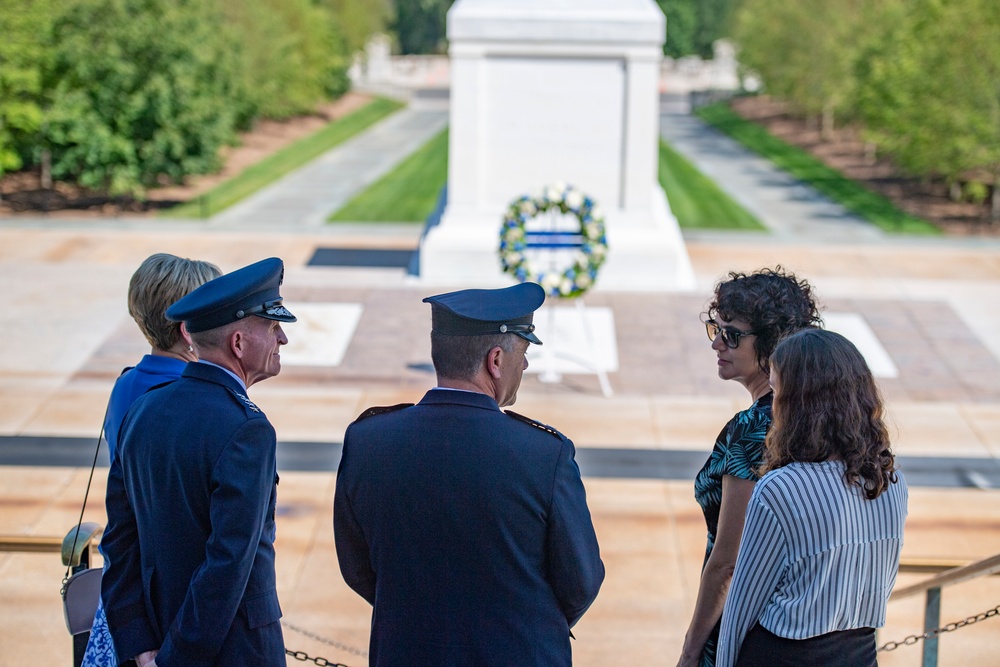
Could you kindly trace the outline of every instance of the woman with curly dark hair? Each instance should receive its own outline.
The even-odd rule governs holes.
[[[827,331],[806,329],[780,342],[772,355],[770,381],[774,391],[774,423],[765,443],[764,477],[756,484],[749,502],[739,555],[722,621],[717,665],[727,667],[823,665],[827,667],[867,667],[876,665],[875,628],[884,626],[887,600],[895,582],[907,509],[907,486],[896,469],[883,416],[883,403],[872,373],[856,347],[841,335]]]
[[[768,382],[768,359],[781,337],[821,322],[811,285],[779,267],[763,269],[749,274],[734,272],[717,285],[704,322],[717,358],[719,378],[739,382],[750,394],[752,405],[732,418],[720,432],[710,457],[695,479],[695,496],[704,513],[708,531],[708,540],[695,609],[677,667],[710,667],[715,664],[715,652],[720,620],[739,547],[745,511],[763,459],[764,440],[771,423],[771,392]]]

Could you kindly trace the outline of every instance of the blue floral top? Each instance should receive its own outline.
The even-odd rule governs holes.
[[[717,532],[722,499],[722,477],[727,475],[756,482],[759,478],[757,471],[762,464],[764,441],[772,421],[772,403],[773,393],[769,392],[757,400],[747,409],[736,414],[724,427],[717,438],[712,452],[708,460],[695,478],[695,498],[701,507],[705,517],[708,532],[705,559],[706,563],[714,546]],[[719,627],[717,623],[703,650],[699,667],[714,667],[715,656]]]

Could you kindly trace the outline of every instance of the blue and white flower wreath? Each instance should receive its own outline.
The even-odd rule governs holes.
[[[505,214],[500,234],[499,254],[503,271],[511,275],[521,282],[535,282],[541,285],[548,296],[569,298],[581,296],[593,286],[601,266],[607,258],[607,246],[604,218],[600,209],[593,200],[572,186],[556,185],[544,188],[540,197],[522,196],[511,202]],[[527,251],[532,247],[525,227],[527,222],[542,214],[556,209],[563,214],[575,216],[579,224],[579,243],[575,248],[571,265],[567,268],[541,271],[534,266]]]

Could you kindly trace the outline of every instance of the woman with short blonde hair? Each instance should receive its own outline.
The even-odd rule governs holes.
[[[180,323],[167,320],[165,313],[168,307],[204,283],[221,275],[219,268],[208,262],[183,258],[159,252],[143,261],[131,278],[127,295],[128,311],[151,346],[151,351],[134,367],[126,369],[116,381],[110,397],[104,424],[104,433],[111,459],[117,454],[119,432],[128,409],[138,397],[155,386],[177,379],[189,361],[198,361],[190,337],[181,327]],[[117,667],[117,660],[103,607],[99,605],[81,667]]]
[[[157,253],[144,260],[131,278],[128,291],[128,312],[135,321],[153,349],[153,354],[170,352],[181,340],[180,323],[167,320],[164,314],[167,308],[205,282],[221,275],[219,269],[213,264],[203,261],[187,259],[164,253]]]

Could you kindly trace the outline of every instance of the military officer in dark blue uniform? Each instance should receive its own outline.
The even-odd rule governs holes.
[[[533,332],[532,315],[545,299],[538,284],[525,283],[501,290],[466,290],[426,298],[432,309],[431,347],[438,383],[417,405],[371,408],[348,427],[335,492],[334,529],[341,572],[349,586],[373,605],[369,662],[372,667],[518,665],[571,665],[570,630],[594,601],[605,574],[572,442],[555,429],[500,408],[513,404],[526,365],[525,354],[529,343],[542,344]]]
[[[279,288],[283,274],[282,260],[273,257],[209,281],[167,309],[167,318],[184,323],[201,361],[188,363],[179,380],[153,389],[136,400],[126,415],[120,434],[120,450],[109,475],[107,495],[108,528],[101,543],[110,563],[102,582],[102,598],[119,660],[163,667],[283,667],[286,663],[275,583],[274,554],[276,484],[276,433],[264,414],[247,396],[247,387],[280,372],[280,347],[288,342],[280,324],[296,319],[282,304]]]

